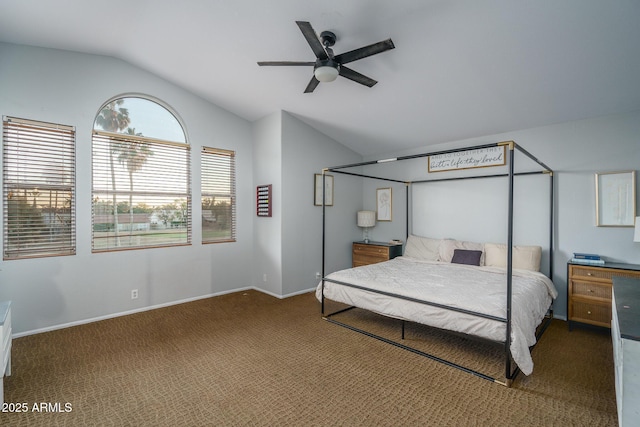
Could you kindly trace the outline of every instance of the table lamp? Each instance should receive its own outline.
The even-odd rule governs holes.
[[[363,239],[365,243],[369,243],[368,233],[368,229],[375,226],[375,211],[357,211],[357,225],[363,229]]]

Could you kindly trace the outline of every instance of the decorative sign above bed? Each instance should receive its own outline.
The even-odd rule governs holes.
[[[428,156],[428,172],[435,172],[497,166],[502,166],[506,164],[506,146],[497,146],[493,147],[483,148]]]

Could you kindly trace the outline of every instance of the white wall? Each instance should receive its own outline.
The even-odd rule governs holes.
[[[595,196],[594,177],[596,172],[635,170],[638,179],[640,164],[640,111],[624,114],[596,118],[476,138],[407,151],[388,153],[378,158],[386,158],[509,140],[513,140],[554,170],[555,212],[554,272],[553,280],[560,294],[554,305],[554,315],[566,319],[566,264],[574,252],[590,252],[602,254],[608,261],[640,264],[640,244],[633,242],[633,228],[595,227]],[[506,229],[500,226],[505,217],[494,214],[505,200],[500,198],[502,184],[486,183],[489,179],[461,181],[465,184],[427,184],[419,190],[412,210],[416,216],[424,214],[427,221],[413,224],[417,235],[421,233],[435,237],[449,237],[477,241],[506,239]],[[548,244],[533,242],[548,233],[544,228],[548,223],[545,213],[524,220],[523,216],[537,208],[538,203],[546,203],[545,177],[540,185],[537,176],[516,179],[516,193],[515,244]],[[426,176],[426,157],[421,168],[401,167],[400,162],[385,164],[383,172],[411,180]],[[372,234],[374,238],[383,240],[399,234],[403,230],[404,221],[395,222],[384,228],[377,225]],[[374,185],[366,183],[364,192],[372,193]],[[446,206],[445,210],[433,211],[433,206]],[[397,204],[394,195],[394,213]]]
[[[77,255],[73,256],[2,262],[0,268],[0,300],[13,300],[14,332],[19,334],[183,300],[215,294],[252,286],[253,232],[253,211],[254,207],[252,135],[250,123],[156,76],[114,58],[0,43],[0,114],[75,126],[77,150]],[[199,157],[201,145],[235,150],[237,157],[237,243],[200,245],[201,231],[199,221],[194,221],[192,246],[150,249],[96,254],[91,254],[91,133],[95,117],[101,105],[111,97],[127,93],[140,93],[156,97],[174,109],[182,119],[192,150],[193,218],[201,218],[200,198]],[[139,299],[131,300],[131,289],[139,289]]]

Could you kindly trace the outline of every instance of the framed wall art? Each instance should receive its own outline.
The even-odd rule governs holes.
[[[323,192],[322,184],[323,180],[323,174],[314,174],[314,206],[322,206],[323,204],[322,196]],[[327,206],[333,206],[333,175],[325,175],[325,183],[324,196],[325,194],[324,205]]]
[[[258,217],[272,217],[272,185],[270,184],[268,185],[261,185],[256,187],[256,211]]]
[[[635,208],[636,204],[635,193],[635,171],[623,171],[617,172],[596,173],[595,178],[596,200],[596,226],[627,227],[633,227],[635,219]]]
[[[392,188],[378,188],[376,191],[377,220],[378,221],[392,221]]]

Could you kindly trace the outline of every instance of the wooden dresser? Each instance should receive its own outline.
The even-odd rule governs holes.
[[[402,255],[402,244],[392,244],[384,242],[380,242],[370,241],[366,244],[363,240],[358,242],[353,242],[352,251],[352,266],[356,267],[386,261]]]
[[[568,262],[567,299],[569,329],[575,322],[608,328],[611,327],[612,314],[611,310],[612,298],[612,277],[627,277],[640,279],[640,265],[619,263],[609,263],[599,266],[586,265]]]

